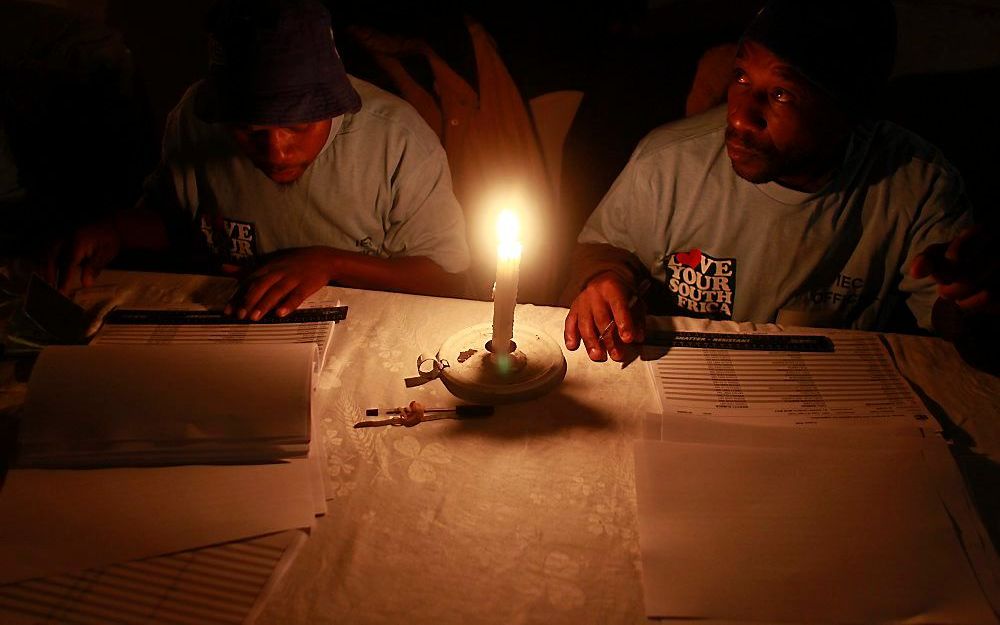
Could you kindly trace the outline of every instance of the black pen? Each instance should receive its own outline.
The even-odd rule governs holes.
[[[384,410],[372,408],[366,410],[366,417],[374,417],[383,414],[392,416],[379,420],[366,420],[355,423],[353,428],[363,428],[390,425],[394,426],[401,425],[409,427],[423,422],[442,419],[461,419],[487,417],[494,414],[494,406],[488,405],[462,404],[451,408],[424,408],[416,402],[412,402],[407,409],[399,408]]]
[[[494,414],[495,407],[491,405],[461,404],[454,407],[448,408],[424,408],[423,413],[454,413],[460,417],[471,417],[490,416]],[[395,408],[384,410],[376,408],[366,409],[366,416],[378,416],[379,414],[398,415],[404,412],[402,408]]]

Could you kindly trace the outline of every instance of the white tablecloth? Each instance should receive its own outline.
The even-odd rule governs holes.
[[[645,364],[591,363],[583,351],[565,353],[569,369],[562,386],[541,399],[500,407],[492,418],[466,421],[441,420],[412,427],[352,429],[367,408],[401,406],[414,399],[433,407],[456,403],[439,380],[408,390],[403,380],[416,374],[416,359],[421,352],[433,353],[454,331],[491,320],[489,303],[333,288],[327,288],[322,298],[349,305],[348,320],[337,327],[333,351],[320,379],[319,416],[327,457],[329,509],[260,616],[258,623],[435,623],[599,623],[644,623],[631,442],[640,436],[642,417],[659,406]],[[1000,469],[1000,379],[965,366],[951,345],[942,340],[894,335],[887,338],[899,367],[962,446],[957,455],[994,536],[1000,535],[996,498]],[[230,288],[212,279],[157,275],[137,283],[138,275],[108,273],[103,282],[135,286],[119,289],[119,300],[166,303],[188,299],[205,302],[224,297]],[[519,305],[515,320],[542,329],[561,345],[565,309]],[[737,325],[678,319],[679,328],[737,330]]]

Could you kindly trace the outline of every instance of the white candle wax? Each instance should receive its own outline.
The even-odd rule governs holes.
[[[493,332],[491,341],[494,355],[510,355],[517,292],[519,268],[522,246],[517,240],[517,219],[511,212],[505,211],[498,220],[498,233],[499,237],[496,278],[494,289]]]

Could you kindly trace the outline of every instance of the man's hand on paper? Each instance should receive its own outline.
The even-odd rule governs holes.
[[[916,278],[932,277],[938,285],[938,294],[941,299],[952,301],[966,313],[994,315],[1000,314],[1000,255],[997,251],[1000,239],[979,226],[964,229],[952,242],[931,245],[915,258],[910,268],[911,274]]]
[[[147,207],[144,200],[140,200],[134,207],[120,211],[102,221],[80,227],[68,237],[57,239],[44,250],[44,271],[46,280],[66,295],[74,285],[77,277],[81,286],[90,287],[104,268],[109,264],[124,250],[139,250],[158,253],[166,252],[170,245],[167,226],[162,214]]]
[[[640,343],[644,340],[645,320],[645,305],[640,300],[632,309],[630,301],[635,290],[613,272],[604,272],[591,279],[573,302],[565,322],[564,337],[567,349],[575,351],[582,341],[592,361],[605,361],[609,355],[615,362],[622,362],[628,354],[628,344]],[[608,331],[601,336],[607,327]]]
[[[68,237],[52,242],[45,251],[45,280],[60,290],[66,295],[78,277],[82,287],[90,287],[104,268],[117,257],[122,247],[122,237],[112,220],[85,226],[77,230]]]
[[[278,253],[244,278],[242,286],[227,305],[224,312],[240,319],[258,320],[273,310],[276,316],[284,317],[300,306],[305,299],[335,279],[337,261],[345,252],[322,246],[298,248]]]

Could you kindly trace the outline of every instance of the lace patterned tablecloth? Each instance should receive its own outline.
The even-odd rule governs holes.
[[[361,624],[570,623],[644,623],[631,442],[640,436],[642,417],[659,406],[644,364],[591,363],[583,351],[565,352],[569,370],[561,386],[541,399],[499,407],[494,417],[467,421],[441,420],[412,427],[352,429],[367,408],[401,406],[414,399],[428,406],[454,405],[455,400],[438,380],[408,390],[403,379],[415,375],[418,354],[432,353],[456,330],[492,320],[489,303],[327,287],[320,297],[349,306],[348,320],[337,327],[332,352],[321,376],[318,411],[327,457],[329,509],[265,608],[257,623]],[[964,367],[950,344],[934,339],[892,336],[887,339],[902,371],[971,442],[981,488],[996,478],[1000,457],[999,379]],[[206,303],[227,296],[232,284],[212,278],[110,273],[101,281],[118,285],[116,300],[172,303],[189,299]],[[526,305],[517,307],[516,321],[540,328],[561,344],[565,309]],[[675,319],[679,329],[747,330],[749,326]],[[987,516],[986,521],[996,536],[997,520]]]

